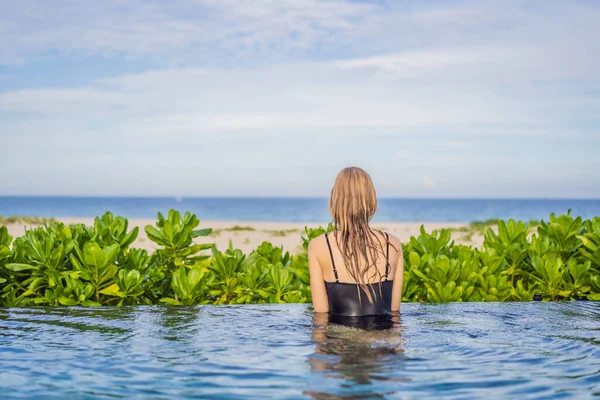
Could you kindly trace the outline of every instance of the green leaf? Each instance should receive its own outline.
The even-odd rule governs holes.
[[[120,289],[118,285],[116,284],[113,284],[98,292],[101,294],[112,296],[116,296]]]
[[[189,257],[189,260],[196,261],[196,263],[210,259],[210,256],[206,255],[199,255],[201,256],[197,256]]]
[[[418,254],[415,252],[411,252],[409,256],[409,263],[411,267],[416,267],[417,269],[420,265],[421,260],[419,254]]]
[[[84,261],[86,265],[95,267],[98,270],[104,267],[106,256],[102,250],[97,243],[91,241],[85,243],[83,251],[84,255]]]
[[[162,234],[159,230],[154,227],[150,225],[146,225],[145,230],[146,233],[149,239],[154,242],[158,244],[164,245],[165,241]],[[159,212],[159,216],[163,216],[160,214]]]
[[[39,267],[27,264],[17,263],[9,263],[5,265],[6,269],[16,272],[26,270],[39,270]]]
[[[162,298],[158,301],[169,304],[169,305],[173,305],[180,306],[184,304],[172,298]]]
[[[79,302],[75,300],[62,296],[61,295],[58,299],[59,303],[66,306],[74,306],[79,304]]]
[[[119,245],[115,243],[103,249],[103,252],[105,256],[104,265],[102,266],[105,266],[113,262],[117,255],[120,249]]]
[[[28,289],[30,291],[35,292],[35,290],[45,282],[45,278],[40,277],[35,279],[29,284]]]
[[[201,268],[195,267],[197,268],[193,268],[189,271],[188,278],[188,279],[191,291],[195,288],[202,278],[204,274],[204,272],[203,268]]]
[[[185,268],[180,268],[173,273],[172,278],[172,287],[176,294],[183,299],[187,299],[189,296],[189,287],[187,277],[185,272]]]
[[[592,251],[595,252],[600,248],[596,245],[589,239],[584,236],[580,235],[578,235],[579,240],[583,243],[583,245]]]
[[[87,307],[96,307],[101,306],[101,304],[97,302],[95,302],[91,300],[85,300],[80,304]]]
[[[212,228],[205,228],[207,229],[193,230],[191,233],[191,237],[193,238],[201,236],[208,236],[211,232],[212,234]]]
[[[429,278],[419,270],[415,268],[414,267],[411,271],[417,276],[422,279],[428,282]]]
[[[82,271],[83,267],[79,261],[74,253],[70,253],[69,255],[69,259],[74,268],[75,268]]]
[[[135,226],[135,228],[123,237],[119,243],[120,247],[127,247],[133,243],[136,239],[138,236],[139,232],[139,228]]]
[[[99,279],[98,283],[99,285],[104,283],[108,281],[114,277],[118,271],[118,269],[114,264],[109,266],[108,266],[100,276]]]
[[[141,277],[139,271],[135,270],[131,270],[126,275],[124,280],[128,288],[135,287],[133,286],[137,285]]]

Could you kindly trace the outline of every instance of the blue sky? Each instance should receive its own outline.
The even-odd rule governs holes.
[[[380,195],[388,197],[527,197],[600,198],[600,2],[591,1],[391,1],[285,0],[275,1],[181,0],[172,2],[119,0],[97,2],[0,0],[0,195],[327,196],[337,172],[346,165],[360,165],[370,172]]]

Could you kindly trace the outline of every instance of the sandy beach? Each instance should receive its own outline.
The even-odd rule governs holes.
[[[327,223],[254,222],[242,221],[201,221],[199,228],[212,228],[213,232],[210,236],[196,238],[197,243],[203,243],[214,242],[219,249],[226,249],[231,241],[234,248],[238,248],[245,252],[253,250],[265,240],[277,246],[282,246],[287,251],[294,253],[300,251],[305,227],[327,226]],[[421,223],[407,222],[390,222],[388,223],[374,223],[372,228],[384,230],[394,235],[404,242],[419,234]],[[148,239],[143,229],[147,224],[154,225],[156,221],[152,219],[129,219],[129,230],[136,226],[140,228],[140,233],[132,246],[153,251],[157,246]],[[460,231],[453,231],[452,238],[458,243],[480,247],[483,242],[483,237],[477,233],[470,235]],[[468,223],[422,223],[427,231],[438,230],[444,228],[463,229],[468,227]],[[26,229],[33,228],[38,226],[19,222],[6,224],[10,234],[14,237],[22,236]],[[83,223],[87,225],[93,225],[93,218],[57,218],[66,224],[77,223]]]

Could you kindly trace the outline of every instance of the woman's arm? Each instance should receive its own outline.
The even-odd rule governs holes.
[[[401,243],[399,243],[399,252],[392,290],[392,307],[391,311],[399,311],[402,297],[403,284],[404,260]]]
[[[317,253],[315,249],[316,241],[312,240],[309,244],[308,249],[308,259],[310,278],[310,284],[312,295],[312,300],[315,313],[316,312],[329,312],[329,306],[327,294],[324,280],[322,270],[317,257]]]

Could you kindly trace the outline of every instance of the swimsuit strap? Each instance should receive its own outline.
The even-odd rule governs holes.
[[[336,279],[336,283],[339,283],[338,274],[336,269],[334,260],[332,250],[329,239],[328,240],[328,235],[326,232],[325,235],[326,241],[328,246],[331,259],[332,263],[333,270],[335,279]]]
[[[385,278],[387,281],[388,277],[390,268],[389,257],[389,247],[390,245],[389,240],[389,236],[387,232],[385,232],[386,242],[386,267]]]

